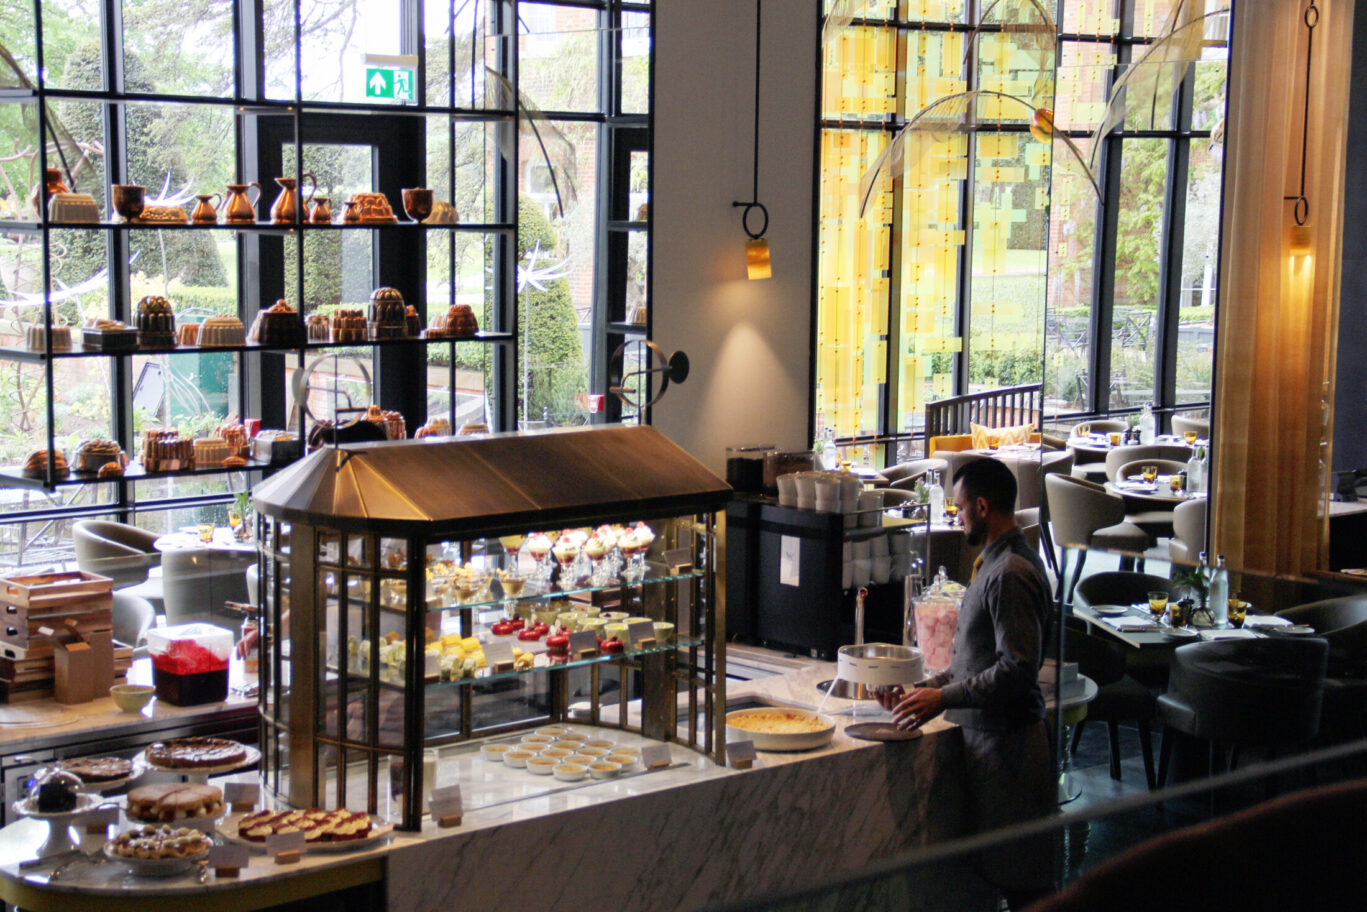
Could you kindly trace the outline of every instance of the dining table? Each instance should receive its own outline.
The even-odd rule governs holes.
[[[190,527],[159,536],[153,542],[153,546],[158,552],[204,550],[231,552],[241,554],[254,554],[257,549],[253,541],[239,541],[231,528],[215,526],[210,541],[206,542],[199,537],[197,529]]]
[[[1250,639],[1269,635],[1268,631],[1274,628],[1289,628],[1293,626],[1289,620],[1275,615],[1256,613],[1250,609],[1242,627],[1197,627],[1189,625],[1174,629],[1165,620],[1155,621],[1147,604],[1139,604],[1114,606],[1101,605],[1095,606],[1074,604],[1072,610],[1074,615],[1088,622],[1089,626],[1111,636],[1130,647],[1141,650],[1169,650],[1189,643],[1228,639]]]

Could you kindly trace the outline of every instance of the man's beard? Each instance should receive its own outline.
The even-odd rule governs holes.
[[[976,547],[984,542],[986,535],[986,529],[984,525],[976,523],[970,520],[967,527],[966,540],[969,546]]]

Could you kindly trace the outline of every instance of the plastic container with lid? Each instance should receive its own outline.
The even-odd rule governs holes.
[[[764,486],[764,460],[766,454],[777,450],[776,446],[769,444],[727,446],[726,451],[726,480],[736,492],[760,494]]]
[[[203,623],[196,623],[148,630],[148,649],[153,665],[153,681],[158,699],[180,706],[195,705],[226,700],[228,686],[228,663],[234,647],[234,635],[231,630]]]

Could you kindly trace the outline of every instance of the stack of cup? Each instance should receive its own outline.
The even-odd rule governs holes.
[[[869,540],[871,556],[871,582],[877,584],[887,583],[890,579],[891,565],[888,539],[887,535],[879,535]]]
[[[884,491],[873,490],[860,493],[858,499],[859,525],[863,527],[876,527],[881,525],[883,503],[884,505]]]
[[[815,508],[818,512],[837,513],[842,512],[842,492],[843,484],[839,476],[833,473],[814,473],[816,476],[814,480],[815,496]]]

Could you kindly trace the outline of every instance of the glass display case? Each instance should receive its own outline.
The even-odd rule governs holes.
[[[354,445],[320,450],[267,481],[255,491],[261,559],[261,689],[263,772],[267,787],[297,806],[324,806],[390,813],[404,830],[421,827],[425,749],[572,718],[685,745],[723,762],[725,611],[715,577],[717,519],[732,491],[724,482],[651,427],[603,428]]]

